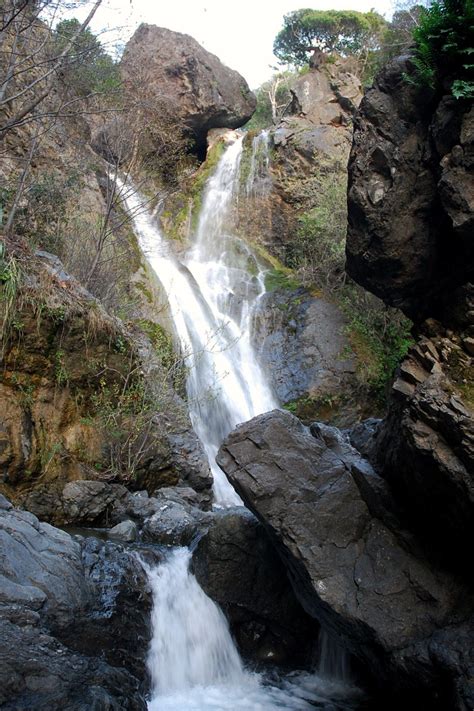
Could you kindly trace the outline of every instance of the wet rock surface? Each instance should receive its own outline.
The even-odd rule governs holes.
[[[144,663],[149,631],[148,620],[151,602],[143,569],[135,557],[118,546],[91,539],[74,538],[67,533],[40,521],[30,513],[15,509],[2,497],[0,504],[0,556],[2,573],[0,577],[0,622],[2,641],[0,653],[0,705],[9,711],[25,709],[118,709],[145,710],[144,693],[146,677]]]
[[[318,625],[304,611],[296,599],[284,567],[264,529],[254,516],[244,509],[240,508],[215,514],[209,524],[208,530],[199,541],[193,556],[192,569],[202,588],[223,610],[230,623],[232,632],[240,648],[245,655],[260,661],[295,666],[309,662],[318,634]]]
[[[265,369],[270,372],[272,385],[280,402],[287,403],[303,398],[316,400],[324,406],[325,398],[334,401],[350,393],[351,382],[355,369],[354,359],[345,355],[348,340],[344,334],[345,320],[338,308],[326,300],[312,296],[302,289],[298,292],[283,289],[268,292],[261,298],[254,322],[254,338],[260,361]]]
[[[423,688],[427,696],[448,698],[457,685],[466,692],[468,685],[464,665],[451,664],[443,667],[443,678],[440,682],[438,663],[430,662],[428,650],[439,630],[467,622],[472,605],[469,594],[452,576],[428,563],[390,508],[390,494],[386,484],[336,429],[315,423],[309,431],[291,414],[276,411],[258,417],[239,427],[226,439],[218,455],[218,461],[245,502],[264,524],[288,569],[295,592],[307,611],[324,625],[350,651],[369,667],[378,679],[394,688]]]
[[[242,76],[225,66],[217,57],[206,50],[192,37],[152,25],[142,24],[127,44],[121,64],[122,72],[128,91],[139,96],[143,87],[157,106],[163,105],[174,121],[188,127],[193,133],[198,143],[205,146],[207,130],[220,127],[236,128],[244,124],[255,111],[256,100]],[[141,78],[145,86],[140,85]]]

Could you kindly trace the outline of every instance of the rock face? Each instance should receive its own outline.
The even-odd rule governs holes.
[[[163,369],[152,348],[113,317],[73,278],[65,272],[60,261],[53,255],[41,251],[35,256],[17,249],[16,254],[24,272],[24,281],[17,286],[17,302],[11,307],[17,327],[10,327],[3,346],[3,369],[0,375],[0,491],[40,517],[53,523],[94,522],[112,500],[104,502],[100,495],[110,482],[122,487],[155,489],[180,483],[194,487],[204,507],[210,503],[212,479],[205,455],[191,425],[184,405],[163,378]],[[79,480],[95,480],[96,501],[89,501],[90,511],[77,512],[75,519],[65,497],[62,508],[62,492],[66,483]],[[119,394],[128,378],[130,386],[124,399]],[[136,408],[133,403],[139,401],[144,407]]]
[[[372,448],[372,456],[381,474],[387,479],[409,525],[423,541],[428,555],[455,569],[464,577],[473,577],[463,558],[466,537],[473,536],[474,466],[474,379],[473,372],[474,298],[474,250],[472,240],[474,221],[474,110],[469,103],[418,88],[402,78],[414,70],[409,56],[397,58],[384,68],[362,102],[355,123],[354,141],[349,166],[349,229],[347,243],[347,270],[358,282],[391,304],[399,306],[414,319],[417,343],[402,364],[393,385],[388,413]]]
[[[349,228],[347,242],[347,271],[358,282],[390,304],[399,307],[415,320],[438,315],[443,304],[450,300],[452,292],[467,280],[474,267],[474,250],[471,238],[474,225],[474,180],[472,171],[474,158],[474,108],[449,96],[438,97],[403,80],[403,74],[410,75],[414,70],[409,56],[396,59],[385,67],[365,96],[355,122],[354,139],[349,168]]]
[[[192,132],[199,146],[204,146],[208,129],[220,127],[236,128],[244,124],[255,111],[256,101],[244,79],[236,72],[224,66],[217,57],[206,50],[192,37],[152,25],[142,24],[127,44],[121,65],[126,87],[130,95],[140,100],[140,93],[144,90],[158,106],[162,105],[177,123],[183,123]]]
[[[264,529],[254,516],[242,509],[216,515],[210,523],[208,531],[201,539],[193,555],[193,571],[198,581],[208,595],[220,605],[229,621],[232,633],[244,654],[260,661],[296,666],[310,661],[318,631],[317,625],[304,611],[296,599],[285,570]]]
[[[343,355],[348,341],[344,334],[345,320],[337,306],[322,298],[312,296],[304,289],[294,292],[284,289],[266,292],[259,302],[254,321],[253,337],[260,361],[269,375],[279,402],[288,403],[300,400],[296,405],[300,417],[306,420],[304,413],[305,406],[310,408],[309,415],[314,419],[314,411],[319,410],[321,417],[325,406],[333,404],[343,395],[349,400],[355,367],[354,358]],[[354,409],[351,405],[349,417],[354,418]],[[344,418],[341,406],[339,417]]]
[[[239,427],[226,439],[218,455],[218,462],[246,503],[267,528],[289,570],[294,590],[307,611],[318,620],[355,655],[371,668],[380,681],[399,686],[424,686],[427,696],[441,694],[446,700],[457,685],[467,684],[462,666],[450,668],[439,659],[430,661],[428,652],[438,629],[460,624],[468,618],[468,594],[449,574],[434,570],[422,556],[412,538],[399,524],[386,484],[348,443],[337,429],[314,424],[309,431],[291,414],[276,411],[258,417]],[[450,678],[450,683],[440,683],[438,664]]]
[[[80,711],[91,708],[145,710],[146,704],[142,694],[146,677],[144,661],[148,640],[148,624],[151,602],[143,569],[134,557],[119,547],[93,540],[74,539],[68,534],[43,523],[30,513],[14,509],[4,498],[0,496],[0,623],[2,642],[0,653],[0,705],[9,711],[60,708]],[[135,650],[133,658],[127,659],[131,647]]]
[[[425,332],[403,362],[393,385],[389,410],[375,443],[375,455],[380,468],[417,533],[423,540],[432,558],[441,557],[446,564],[456,568],[463,576],[472,578],[472,570],[465,565],[464,547],[466,540],[472,540],[474,535],[474,416],[469,381],[472,377],[474,363],[461,336],[448,335],[441,325],[432,322],[424,325]]]

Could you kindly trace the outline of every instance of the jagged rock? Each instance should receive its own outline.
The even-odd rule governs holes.
[[[445,693],[448,682],[440,682],[438,668],[424,659],[421,671],[421,652],[409,652],[415,643],[427,654],[430,641],[437,630],[467,616],[468,594],[447,574],[438,572],[410,550],[409,537],[399,537],[393,513],[386,510],[387,501],[382,500],[377,490],[384,491],[384,483],[336,429],[321,425],[311,427],[311,434],[294,416],[274,410],[240,426],[226,439],[219,452],[218,462],[244,501],[266,527],[288,568],[295,592],[307,611],[318,620],[355,655],[372,669],[378,679],[401,686],[424,687],[426,694]],[[444,669],[454,684],[465,672],[457,666],[454,671]]]
[[[158,107],[163,106],[176,123],[181,123],[192,131],[198,143],[205,146],[207,130],[219,127],[236,128],[246,123],[255,110],[256,101],[244,79],[236,72],[223,65],[217,57],[206,50],[192,37],[152,25],[141,24],[126,46],[121,65],[126,89],[131,96],[140,98],[140,93],[144,88],[150,101]]]
[[[474,265],[472,239],[474,204],[474,182],[472,164],[474,112],[469,105],[449,97],[440,97],[403,79],[414,71],[411,58],[405,55],[390,62],[382,71],[364,97],[355,121],[354,137],[349,167],[347,271],[355,280],[391,305],[397,306],[415,320],[438,314],[454,290],[465,282]]]
[[[432,556],[444,559],[445,563],[455,567],[465,576],[471,576],[472,572],[465,564],[464,548],[466,540],[474,538],[474,412],[469,394],[472,384],[473,359],[462,347],[462,339],[447,336],[447,334],[430,337],[422,336],[403,362],[393,385],[388,413],[376,441],[375,454],[380,469],[390,484],[397,500],[408,516],[412,527],[422,539]],[[437,333],[444,334],[439,324]]]
[[[210,515],[197,509],[170,500],[158,502],[158,510],[144,522],[143,533],[145,539],[159,544],[181,546],[189,546],[201,528],[206,525]]]
[[[9,711],[60,708],[82,711],[91,708],[128,709],[135,711],[144,711],[146,704],[142,694],[145,677],[144,657],[147,647],[151,601],[143,568],[135,557],[117,546],[92,539],[75,539],[65,532],[43,523],[30,513],[14,509],[2,500],[0,510],[0,626],[2,641],[0,652],[0,705]],[[132,647],[135,653],[128,657]]]
[[[308,662],[317,638],[318,626],[302,609],[295,597],[282,564],[261,524],[248,512],[243,509],[237,510],[215,515],[206,534],[201,538],[193,556],[193,571],[198,581],[208,595],[220,605],[229,620],[232,632],[240,648],[247,655],[262,661],[295,665]]]

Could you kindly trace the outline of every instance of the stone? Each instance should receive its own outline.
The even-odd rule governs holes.
[[[165,545],[184,546],[189,546],[198,534],[202,526],[206,525],[209,515],[195,508],[185,506],[174,501],[167,501],[159,502],[158,509],[152,516],[145,521],[143,528],[143,536],[145,540]]]
[[[127,520],[120,523],[109,529],[108,533],[108,537],[111,539],[117,540],[125,542],[133,542],[137,540],[138,534],[138,529],[136,523],[130,520]]]
[[[474,215],[474,179],[472,175],[472,153],[474,114],[467,101],[464,105],[449,96],[438,96],[426,89],[403,80],[403,75],[413,75],[414,67],[410,54],[394,59],[385,66],[365,95],[355,119],[353,144],[349,164],[347,260],[346,269],[353,279],[391,305],[400,308],[411,318],[419,322],[430,316],[439,316],[451,294],[466,281],[472,269],[473,255],[472,236]]]
[[[379,495],[387,489],[383,482],[337,429],[319,424],[309,431],[291,414],[273,410],[242,425],[227,436],[216,459],[245,503],[263,523],[286,565],[296,594],[307,612],[316,619],[341,643],[390,688],[406,684],[414,688],[423,688],[428,697],[442,686],[437,666],[427,664],[421,676],[419,666],[421,652],[410,654],[410,648],[417,642],[426,652],[434,633],[454,621],[470,595],[448,574],[433,568],[417,550],[413,552],[409,546],[410,536],[398,535],[396,514],[390,511],[390,522],[384,512],[390,500]],[[453,686],[465,672],[457,666],[449,680]]]
[[[144,569],[135,556],[114,544],[72,536],[46,523],[41,523],[32,513],[2,506],[0,510],[0,632],[2,643],[0,650],[0,705],[9,711],[44,710],[54,708],[81,710],[100,708],[146,711],[146,703],[142,693],[146,675],[144,659],[148,645],[151,598]]]
[[[256,100],[243,77],[220,62],[218,58],[206,50],[192,37],[152,25],[141,24],[127,44],[122,58],[121,69],[125,87],[134,100],[140,100],[141,91],[145,90],[148,97],[158,107],[162,105],[177,124],[182,124],[190,130],[200,146],[205,146],[208,129],[221,127],[236,128],[246,123],[255,110]]]
[[[201,538],[193,554],[192,569],[201,587],[221,607],[229,621],[232,633],[241,651],[249,658],[274,664],[304,665],[310,661],[319,627],[304,611],[296,599],[288,579],[285,569],[263,527],[252,514],[242,508],[214,514],[208,529]]]
[[[116,501],[129,495],[126,488],[120,485],[106,483],[98,481],[77,481],[68,483],[63,489],[62,496],[65,522],[93,525],[106,521],[108,512]]]

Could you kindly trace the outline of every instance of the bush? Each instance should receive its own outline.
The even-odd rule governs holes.
[[[474,99],[474,0],[435,0],[429,8],[423,8],[420,15],[420,23],[413,34],[416,45],[415,63],[416,71],[414,80],[408,77],[408,80],[437,89],[443,87],[443,82],[447,83],[456,98]]]

